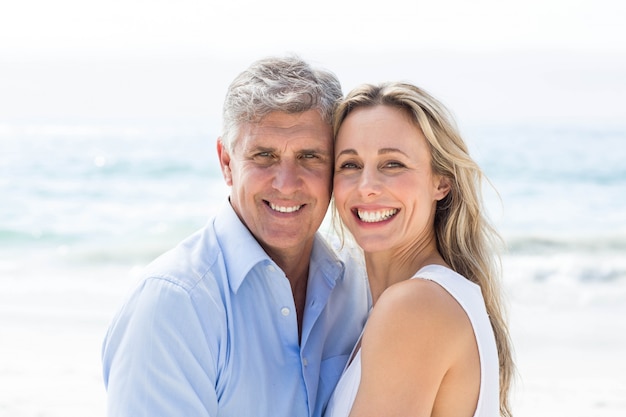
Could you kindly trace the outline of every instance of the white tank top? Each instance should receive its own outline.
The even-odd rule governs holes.
[[[499,363],[495,338],[486,310],[480,287],[448,268],[437,265],[428,265],[419,270],[413,278],[427,279],[437,283],[453,296],[465,311],[471,322],[477,342],[479,354],[481,375],[479,397],[474,417],[499,417]],[[324,417],[348,417],[359,387],[361,372],[361,357],[358,349],[352,361],[344,371],[328,404]]]

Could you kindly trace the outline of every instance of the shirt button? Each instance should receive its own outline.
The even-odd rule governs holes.
[[[290,313],[290,312],[289,308],[285,307],[284,306],[281,310],[281,314],[284,316],[288,316]]]
[[[303,358],[302,361],[302,362],[305,367],[308,366],[308,362],[307,358]]]
[[[275,267],[272,265],[268,265],[267,268],[268,271],[271,272],[275,272]]]

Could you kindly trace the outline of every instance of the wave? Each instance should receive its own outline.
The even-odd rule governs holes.
[[[620,235],[606,236],[598,235],[594,236],[562,237],[557,236],[545,237],[531,235],[529,236],[520,236],[506,237],[507,252],[514,254],[537,254],[546,255],[558,253],[619,253],[626,254],[626,235]]]
[[[510,280],[528,283],[551,284],[567,282],[571,284],[612,283],[620,281],[626,285],[626,265],[621,258],[611,257],[593,257],[581,258],[568,255],[553,257],[546,256],[540,257],[505,257],[504,265],[505,275]]]
[[[57,233],[50,230],[43,231],[35,229],[31,232],[6,229],[0,229],[0,249],[2,253],[1,258],[27,261],[31,259],[36,259],[43,263],[65,264],[69,266],[88,265],[95,266],[107,264],[117,264],[122,265],[145,264],[173,247],[200,227],[203,223],[185,222],[156,226],[149,230],[141,228],[129,229],[124,232],[117,231],[109,233],[94,230]]]
[[[38,229],[26,230],[4,229],[0,229],[0,247],[5,247],[9,248],[14,247],[19,247],[23,245],[33,245],[37,246],[50,244],[61,243],[69,244],[80,240],[79,236],[69,233],[60,234],[49,231],[43,231]]]
[[[503,258],[503,283],[508,299],[515,302],[549,306],[569,306],[577,309],[592,305],[607,307],[611,305],[623,305],[626,300],[626,258],[623,253],[602,254],[561,253],[550,255],[508,255]]]
[[[200,178],[210,178],[217,173],[217,169],[212,169],[206,164],[193,163],[193,161],[163,161],[139,163],[128,161],[108,162],[102,157],[95,157],[93,167],[86,167],[85,171],[85,179],[100,178],[109,178],[113,181],[120,178],[133,179],[148,179],[159,180],[167,178],[175,179],[185,176],[196,176]]]

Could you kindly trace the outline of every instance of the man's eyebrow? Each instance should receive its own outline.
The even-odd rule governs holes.
[[[331,152],[323,148],[306,148],[308,149],[304,149],[300,150],[300,153],[305,153],[309,154],[310,153],[324,155],[329,155]]]
[[[248,152],[274,152],[275,148],[273,147],[264,146],[258,145],[259,146],[255,146],[248,149]]]

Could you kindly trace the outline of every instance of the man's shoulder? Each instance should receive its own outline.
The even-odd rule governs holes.
[[[211,229],[211,221],[203,227],[183,240],[177,245],[161,255],[145,267],[141,277],[143,280],[156,279],[165,280],[179,286],[188,292],[192,290],[205,280],[215,281],[216,272],[219,272],[220,268],[216,268],[216,264],[219,264],[222,257],[222,251]]]

